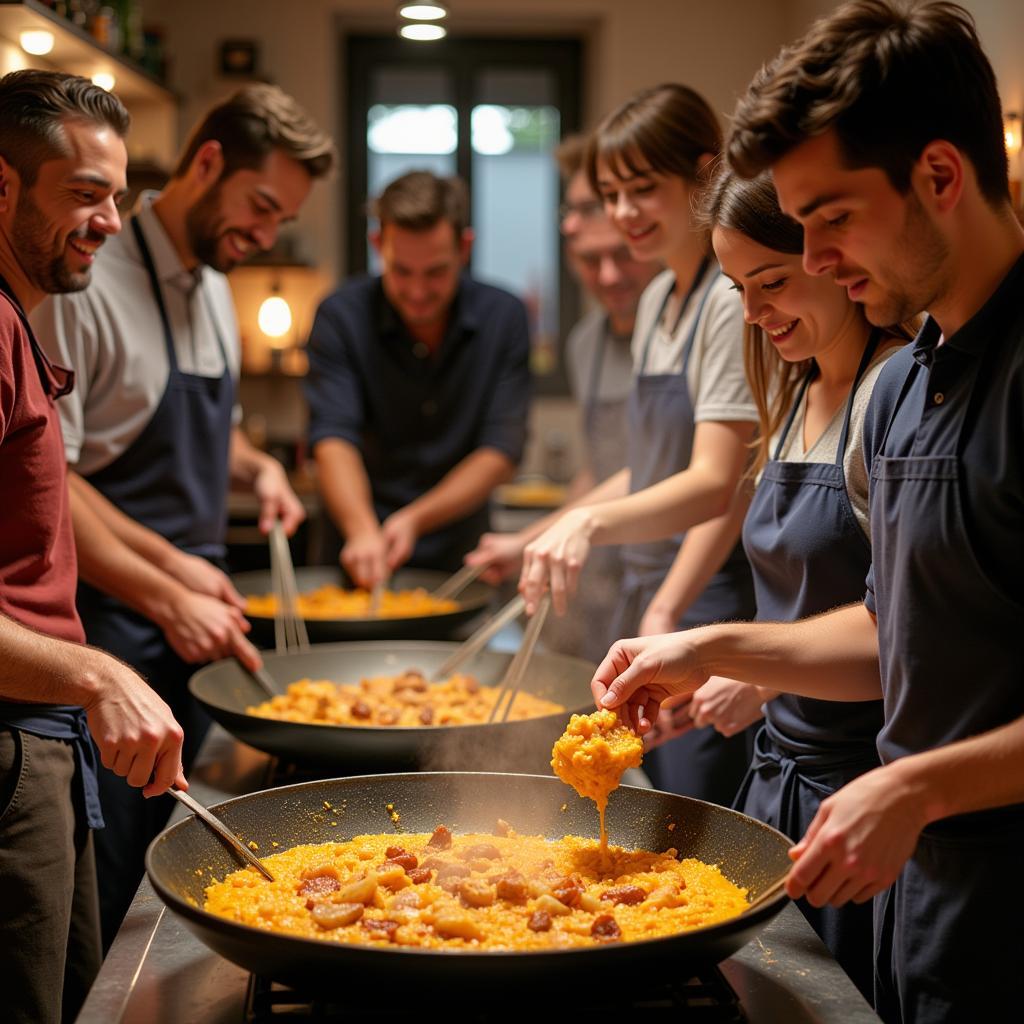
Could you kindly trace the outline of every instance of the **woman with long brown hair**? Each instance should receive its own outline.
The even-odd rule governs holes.
[[[748,619],[755,613],[750,571],[738,542],[744,507],[735,500],[757,418],[742,364],[742,310],[714,260],[708,230],[695,221],[696,199],[722,141],[714,112],[700,95],[684,85],[666,84],[639,93],[603,119],[589,143],[587,165],[592,184],[636,259],[660,259],[668,268],[651,282],[641,299],[633,335],[634,384],[628,405],[628,466],[570,509],[526,548],[520,586],[531,609],[548,586],[556,609],[562,611],[592,545],[622,544],[624,578],[609,640],[644,633],[657,633],[725,619]],[[726,739],[711,729],[692,733],[654,751],[645,766],[657,787],[725,804],[731,803],[750,759],[746,736]]]
[[[868,512],[868,478],[863,456],[862,425],[874,384],[886,360],[907,337],[906,331],[873,329],[862,309],[828,276],[809,276],[802,267],[803,237],[801,226],[781,212],[769,174],[747,181],[723,169],[705,197],[705,210],[719,264],[742,297],[746,322],[745,361],[760,420],[752,473],[758,484],[743,526],[743,543],[753,571],[758,620],[795,621],[862,598],[871,558]],[[747,724],[764,709],[765,723],[757,734],[752,762],[735,806],[798,839],[804,835],[824,798],[880,763],[875,742],[883,720],[882,701],[835,702],[770,692],[738,682],[713,678],[693,696],[688,711],[698,725]],[[801,909],[868,1000],[872,997],[872,909],[870,903],[817,909],[801,899]]]

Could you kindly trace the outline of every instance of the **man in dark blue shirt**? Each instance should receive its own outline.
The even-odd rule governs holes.
[[[405,562],[419,567],[454,570],[488,527],[488,500],[493,488],[512,477],[523,450],[530,393],[528,324],[525,306],[509,293],[473,280],[465,272],[472,243],[462,182],[416,170],[397,179],[386,188],[375,205],[380,227],[370,238],[381,257],[382,275],[350,280],[321,304],[311,332],[306,393],[310,409],[310,437],[327,511],[344,538],[340,562],[359,584],[372,588]]]

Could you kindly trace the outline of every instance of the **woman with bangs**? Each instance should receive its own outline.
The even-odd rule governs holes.
[[[755,614],[750,570],[738,541],[746,501],[737,494],[757,422],[757,411],[743,372],[743,309],[715,263],[707,230],[696,221],[694,198],[720,148],[721,134],[715,115],[701,96],[684,85],[666,84],[639,93],[603,120],[591,140],[587,156],[588,173],[610,219],[622,233],[635,259],[663,261],[667,269],[649,284],[640,302],[633,336],[634,386],[629,402],[627,466],[566,511],[525,549],[520,585],[531,614],[545,589],[550,588],[555,609],[563,614],[591,545],[622,544],[625,572],[609,643],[619,637],[665,632],[721,620],[749,619]],[[712,729],[694,730],[684,707],[674,712],[684,727],[667,732],[674,741],[653,751],[644,766],[658,788],[724,804],[732,803],[750,759],[746,735],[725,738]]]
[[[747,181],[724,169],[712,184],[704,204],[715,254],[742,299],[746,323],[745,358],[760,423],[752,474],[758,484],[743,526],[743,543],[753,571],[759,621],[796,621],[862,599],[871,559],[867,471],[861,430],[874,385],[887,359],[909,338],[909,330],[872,328],[862,310],[829,276],[809,276],[802,267],[803,233],[799,224],[782,213],[769,174]],[[710,724],[728,734],[764,716],[749,770],[737,798],[736,807],[797,839],[804,836],[823,799],[880,763],[875,741],[883,721],[882,701],[834,702],[774,692],[716,677],[695,693],[689,707],[696,723]],[[800,909],[867,999],[872,1000],[873,975],[871,902],[819,909],[800,899]]]

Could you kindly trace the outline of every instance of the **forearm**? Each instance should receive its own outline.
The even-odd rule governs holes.
[[[101,515],[97,514],[84,488],[77,485],[70,487],[70,501],[80,579],[116,598],[141,614],[157,622],[163,622],[170,613],[172,603],[185,589],[168,573],[131,547],[109,528]]]
[[[928,823],[951,816],[1024,802],[1024,718],[1018,718],[1008,724],[982,734],[900,759],[890,764],[886,770],[892,773],[896,782],[918,792]]]
[[[694,664],[708,670],[709,674],[725,676],[770,689],[821,699],[851,701],[877,699],[881,696],[876,623],[863,603],[855,603],[813,618],[793,623],[723,623],[677,634],[685,642],[694,645]]]
[[[314,449],[314,457],[317,468],[320,491],[331,519],[346,538],[363,532],[379,530],[380,525],[373,506],[371,487],[360,452],[350,443],[338,438],[319,440]]]
[[[512,478],[516,465],[503,453],[495,449],[484,447],[471,452],[454,467],[432,488],[406,506],[403,512],[413,517],[417,532],[421,535],[431,532],[452,522],[481,507],[488,499],[494,488]]]
[[[624,468],[591,489],[574,498],[570,498],[563,506],[536,520],[519,532],[524,545],[540,536],[553,525],[568,511],[587,505],[623,497],[629,492],[630,480],[630,472],[628,468]]]
[[[171,572],[174,561],[179,554],[178,549],[161,535],[139,523],[123,513],[92,485],[69,467],[68,481],[73,507],[86,506],[118,540],[144,559],[166,572]]]
[[[44,635],[0,614],[0,697],[11,702],[86,705],[94,698],[99,688],[99,679],[90,667],[95,652],[90,648]]]
[[[603,545],[646,542],[665,538],[727,513],[732,506],[748,455],[748,445],[754,430],[753,423],[708,421],[697,424],[690,461],[687,468],[647,488],[620,499],[590,508],[583,528],[591,543]]]
[[[678,621],[704,590],[733,550],[738,540],[749,503],[749,495],[745,489],[736,495],[732,507],[727,514],[697,526],[688,531],[671,568],[648,607],[648,611],[660,613],[673,622]]]
[[[232,484],[244,487],[251,487],[262,469],[272,457],[254,447],[240,428],[234,427],[231,433],[229,448],[229,476]]]
[[[593,490],[596,485],[596,480],[593,472],[589,466],[584,466],[574,476],[567,489],[567,504],[582,498]]]

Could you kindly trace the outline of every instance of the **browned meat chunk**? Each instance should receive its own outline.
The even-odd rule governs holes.
[[[527,923],[528,929],[535,932],[546,932],[551,929],[552,921],[550,914],[542,910],[538,910],[532,913]]]
[[[578,906],[584,890],[584,886],[578,879],[571,877],[565,877],[554,884],[551,891],[555,898],[568,907]]]
[[[364,720],[369,720],[372,716],[372,710],[369,705],[362,701],[357,701],[351,706],[350,711],[353,718]]]
[[[422,884],[430,881],[431,877],[431,869],[424,867],[419,867],[407,872],[410,880],[416,885]]]
[[[297,894],[313,898],[323,897],[339,889],[341,884],[338,879],[329,875],[322,875],[308,878],[301,883]]]
[[[409,670],[394,680],[393,689],[396,693],[402,690],[412,690],[418,692],[425,692],[428,688],[428,684],[422,674],[416,670]]]
[[[418,867],[418,858],[401,847],[391,846],[386,849],[386,863],[400,866],[407,872]]]
[[[390,941],[394,941],[394,937],[395,933],[400,926],[400,922],[387,919],[383,920],[369,919],[364,918],[361,922],[361,926],[369,933],[371,937],[378,938],[385,937]]]
[[[493,832],[494,835],[502,837],[508,837],[513,831],[512,827],[508,822],[503,819],[499,818],[496,822]]]
[[[463,879],[469,876],[471,873],[469,866],[451,863],[442,865],[437,872],[436,882],[441,887],[451,891],[457,889]]]
[[[517,871],[511,871],[496,881],[496,890],[498,898],[511,903],[524,903],[529,895],[529,886],[525,878]]]
[[[432,707],[427,706],[420,709],[419,716],[418,716],[422,725],[432,725],[434,717],[434,711]]]
[[[609,889],[601,895],[600,900],[612,902],[617,905],[622,904],[631,906],[643,902],[647,896],[646,890],[636,885],[623,885]]]
[[[435,829],[427,846],[435,850],[446,850],[451,848],[452,842],[452,835],[449,829],[443,825],[439,825]]]
[[[501,854],[497,847],[489,843],[478,843],[470,846],[458,853],[459,857],[465,860],[473,860],[484,859],[489,860],[500,859]]]
[[[621,937],[621,932],[615,918],[609,914],[604,914],[596,918],[591,927],[591,935],[603,941],[618,941]]]

